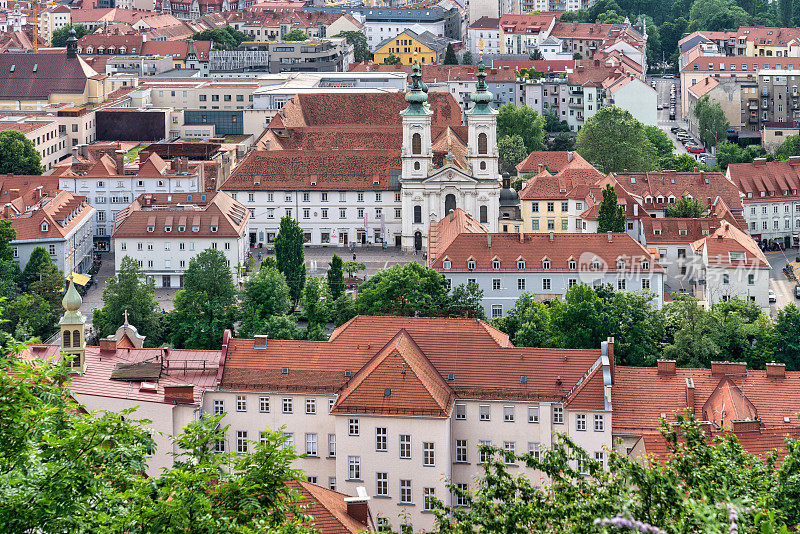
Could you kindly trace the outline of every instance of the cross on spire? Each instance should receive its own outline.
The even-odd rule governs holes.
[[[129,325],[128,320],[128,311],[126,308],[124,311],[124,326],[128,326]]]

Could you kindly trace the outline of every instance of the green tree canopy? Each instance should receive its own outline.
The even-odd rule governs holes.
[[[533,50],[529,56],[529,60],[534,61],[540,60],[544,60],[545,59],[543,54],[539,48],[538,47],[533,49]]]
[[[338,299],[344,291],[343,262],[342,258],[336,254],[334,254],[329,264],[329,267],[327,273],[327,281],[328,287],[332,300]]]
[[[169,316],[171,340],[175,348],[214,349],[220,346],[225,329],[233,329],[233,324],[237,317],[236,290],[225,255],[219,249],[206,249],[191,259],[184,276],[184,289],[177,292],[174,301],[174,310]]]
[[[69,37],[69,33],[71,26],[64,26],[64,27],[54,30],[51,39],[51,46],[53,47],[62,48],[66,46],[67,40]],[[74,26],[76,34],[76,39],[79,39],[89,33],[86,27],[82,23]]]
[[[196,41],[211,41],[214,49],[232,50],[239,46],[242,42],[248,41],[248,35],[242,32],[237,30],[231,26],[226,26],[221,28],[209,29],[194,34],[192,39]]]
[[[459,63],[458,58],[455,53],[452,43],[448,43],[446,50],[444,59],[442,64],[449,65],[458,65]]]
[[[796,371],[800,370],[800,309],[793,303],[790,304],[779,310],[775,321],[776,343],[776,356],[778,360],[785,363],[787,369]]]
[[[656,150],[645,132],[644,125],[633,117],[629,111],[614,107],[602,107],[588,120],[578,133],[576,148],[580,155],[605,173],[629,171],[649,171],[655,168],[657,157]]]
[[[392,53],[391,53],[385,58],[384,59],[383,64],[392,65],[400,65],[402,64],[401,57],[397,56]]]
[[[741,27],[747,25],[750,18],[745,10],[740,7],[732,0],[694,0],[689,11],[689,31],[703,30],[708,31],[724,31]]]
[[[22,133],[16,130],[5,130],[0,133],[0,174],[7,174],[30,175],[42,175],[41,156],[32,141],[28,140]]]
[[[146,337],[147,346],[158,346],[163,338],[163,326],[158,304],[155,297],[153,280],[147,281],[143,270],[134,259],[129,256],[124,256],[121,261],[119,269],[115,275],[109,278],[103,291],[103,308],[94,311],[93,318],[93,326],[99,337],[105,337],[113,334],[125,321],[125,310],[128,314],[128,322],[137,328],[138,332]]]
[[[481,319],[485,319],[485,314],[482,302],[483,298],[483,291],[476,282],[469,282],[466,284],[461,284],[453,288],[451,292],[450,301],[451,314],[473,318]]]
[[[673,204],[667,207],[665,215],[667,217],[684,218],[698,218],[703,217],[706,210],[706,208],[700,200],[695,198],[684,195]]]
[[[508,334],[513,344],[517,346],[534,347],[548,347],[553,345],[550,308],[541,302],[537,301],[532,293],[524,292],[516,300],[513,306],[504,317],[493,319],[493,325],[502,331]]]
[[[576,348],[598,348],[601,342],[606,340],[613,332],[614,322],[607,310],[604,303],[595,290],[584,284],[577,284],[568,290],[563,301],[553,301],[551,311],[551,322],[554,336],[557,341],[557,346]]]
[[[674,150],[674,145],[665,132],[657,126],[650,125],[646,125],[643,127],[646,136],[656,150],[656,157],[661,158],[672,155]]]
[[[279,269],[284,275],[289,286],[291,299],[296,303],[300,298],[305,285],[306,273],[304,254],[304,234],[297,222],[291,216],[284,216],[281,220],[278,233],[274,242],[276,261]]]
[[[544,139],[544,121],[535,110],[526,106],[516,106],[509,102],[502,106],[499,110],[497,117],[497,130],[498,142],[505,137],[517,134],[521,136],[525,144],[525,148],[528,153],[533,151],[546,150],[546,145]]]
[[[354,45],[354,60],[357,62],[362,62],[372,60],[372,54],[370,51],[366,36],[363,32],[357,31],[342,31],[333,37],[342,37],[346,38],[348,43]]]
[[[256,334],[262,334],[264,321],[272,316],[283,315],[287,313],[291,307],[291,302],[288,285],[283,274],[275,268],[262,268],[251,275],[245,283],[241,295],[241,313],[242,319],[240,335],[244,337],[250,337]]]
[[[516,165],[526,158],[529,153],[526,148],[522,137],[518,134],[514,134],[510,136],[506,136],[499,140],[498,145],[498,151],[500,158],[503,172],[508,172],[512,174],[516,174]]]
[[[761,145],[749,145],[743,148],[737,144],[726,141],[720,141],[716,147],[716,151],[717,163],[723,171],[727,169],[728,165],[735,163],[749,163],[758,157],[764,157],[771,158],[771,156],[766,154]]]
[[[309,38],[308,34],[297,28],[295,28],[283,35],[282,41],[305,41]]]
[[[440,315],[449,308],[449,298],[444,276],[434,270],[413,262],[402,266],[396,265],[378,272],[360,286],[356,300],[356,309],[359,314],[374,315],[413,315],[417,312],[422,315]]]
[[[467,65],[474,65],[475,63],[472,53],[470,50],[466,50],[468,51],[465,51],[462,57],[462,64]]]
[[[789,135],[778,148],[775,153],[775,160],[788,160],[789,157],[796,156],[800,156],[800,135]],[[798,2],[800,5],[800,0]]]
[[[626,219],[623,207],[618,204],[615,188],[608,183],[603,190],[603,198],[600,205],[598,215],[598,232],[626,232],[625,223]]]
[[[727,140],[727,131],[730,127],[720,103],[710,101],[707,94],[697,101],[694,110],[694,114],[698,121],[699,135],[706,147],[715,147],[722,141]]]

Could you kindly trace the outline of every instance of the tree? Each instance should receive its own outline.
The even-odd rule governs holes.
[[[711,103],[707,94],[697,101],[694,110],[694,114],[698,121],[698,127],[700,136],[706,147],[715,147],[719,142],[727,139],[727,132],[730,127],[721,106],[718,102]]]
[[[147,281],[144,272],[135,260],[129,256],[124,256],[120,262],[120,266],[116,274],[108,279],[102,295],[104,306],[100,309],[94,311],[93,320],[93,326],[99,337],[105,337],[113,334],[124,323],[126,310],[129,323],[137,328],[138,333],[146,336],[146,341],[149,346],[157,346],[162,339],[161,322],[161,316],[154,292],[154,280]]]
[[[687,218],[698,218],[702,217],[706,210],[706,208],[699,199],[694,198],[684,195],[674,204],[667,207],[665,215],[666,217]]]
[[[357,31],[342,31],[333,37],[344,37],[349,44],[353,45],[354,49],[354,60],[357,62],[361,62],[368,61],[372,58],[366,36],[363,32]]]
[[[354,273],[366,269],[365,263],[354,261],[346,261],[343,267],[344,271],[348,273],[348,277],[352,277]]]
[[[225,330],[232,329],[237,316],[236,290],[225,255],[219,249],[206,249],[191,259],[184,276],[184,289],[177,292],[174,301],[175,307],[169,318],[172,344],[177,348],[204,349],[218,348]]]
[[[332,300],[338,299],[344,291],[343,264],[342,258],[336,254],[334,254],[329,265],[327,276],[328,287]]]
[[[793,303],[790,304],[779,310],[775,321],[776,345],[776,351],[775,355],[777,360],[786,364],[787,369],[796,371],[800,369],[800,309]]]
[[[543,302],[536,301],[532,293],[524,292],[516,300],[513,307],[507,312],[506,316],[494,319],[492,323],[495,327],[508,334],[514,346],[535,347],[547,347],[552,346],[551,335],[552,337],[550,310]]]
[[[14,260],[14,252],[10,242],[16,239],[16,232],[12,225],[12,221],[8,219],[0,219],[0,298],[5,297],[10,297],[17,289],[16,283],[21,275],[18,264]]]
[[[467,65],[473,65],[475,64],[473,56],[471,51],[467,49],[462,56],[462,64]]]
[[[356,314],[356,309],[355,302],[352,296],[344,292],[330,305],[331,319],[335,326],[340,326],[353,318]]]
[[[322,284],[319,278],[311,276],[307,279],[303,295],[303,313],[308,323],[309,330],[327,323],[328,317],[328,312],[326,304],[322,297]]]
[[[664,315],[653,303],[655,295],[651,292],[633,292],[615,291],[607,302],[607,310],[614,322],[613,335],[615,339],[615,354],[620,364],[636,366],[651,366],[656,364],[656,359],[660,355],[662,343],[665,337]]]
[[[283,35],[282,40],[287,42],[304,41],[308,40],[309,36],[304,32],[298,28],[295,28]]]
[[[539,48],[538,47],[534,49],[533,50],[529,56],[529,60],[534,61],[540,60],[544,60],[545,59],[543,54]]]
[[[568,123],[564,120],[560,120],[558,117],[557,112],[551,110],[543,114],[544,121],[544,127],[545,131],[552,133],[553,132],[563,132],[565,133],[570,131]]]
[[[208,29],[194,34],[192,38],[195,41],[211,41],[214,49],[229,50],[234,50],[243,42],[248,40],[248,35],[230,26],[226,26],[222,28]]]
[[[546,146],[544,139],[544,121],[535,110],[526,106],[516,106],[509,102],[502,106],[499,111],[497,117],[497,135],[499,140],[507,136],[520,135],[525,143],[525,148],[528,153],[540,150],[545,150]]]
[[[718,357],[721,351],[715,340],[715,327],[713,319],[704,308],[699,305],[697,299],[687,295],[676,294],[674,301],[665,306],[665,312],[668,326],[674,328],[673,341],[665,346],[663,353],[666,358],[674,359],[679,366],[692,367],[708,367],[712,361]]]
[[[578,133],[576,148],[580,155],[605,173],[629,171],[649,171],[655,168],[656,160],[656,150],[648,138],[643,124],[634,118],[629,111],[614,107],[602,107],[588,120]]]
[[[689,13],[689,31],[703,30],[708,31],[724,31],[742,26],[746,26],[750,18],[747,12],[730,0],[695,0],[692,4]]]
[[[7,130],[0,132],[0,174],[37,175],[42,174],[41,157],[32,141],[28,140],[22,133],[16,130]]]
[[[49,304],[42,296],[32,293],[24,293],[19,295],[7,304],[5,315],[6,322],[2,325],[5,330],[16,338],[24,339],[35,338],[46,340],[54,331],[54,326],[52,309]]]
[[[453,48],[452,43],[448,43],[446,50],[444,59],[442,64],[449,65],[459,65],[458,59]]]
[[[605,304],[594,289],[584,284],[576,284],[566,292],[563,302],[557,300],[552,304],[551,315],[552,332],[557,346],[565,348],[598,348],[601,342],[606,340],[613,333],[614,321],[606,309]]]
[[[659,168],[662,170],[674,170],[678,172],[691,172],[696,169],[700,169],[710,171],[715,169],[713,169],[707,165],[701,164],[690,155],[685,153],[680,155],[671,154],[665,157],[660,158],[659,163]],[[719,158],[719,149],[717,154]]]
[[[401,57],[397,56],[392,53],[391,53],[384,59],[383,64],[392,65],[400,65],[402,64]]]
[[[65,47],[68,39],[70,30],[73,26],[67,26],[54,30],[51,39],[51,47],[61,48]],[[77,24],[74,28],[76,35],[76,39],[79,39],[89,33],[86,27],[82,24]]]
[[[597,18],[597,22],[604,24],[622,24],[625,22],[625,18],[612,9],[601,14]]]
[[[522,138],[518,133],[501,138],[498,142],[497,147],[501,162],[503,171],[508,172],[512,174],[516,174],[516,165],[526,158],[529,153]]]
[[[716,155],[718,164],[722,170],[726,170],[729,164],[736,163],[750,163],[757,157],[762,157],[766,156],[768,160],[771,156],[766,154],[763,148],[759,145],[750,145],[743,148],[737,144],[722,140],[717,146]]]
[[[780,17],[781,23],[784,27],[788,27],[792,26],[793,18],[793,0],[779,0],[778,4],[779,6]]]
[[[789,157],[796,156],[800,156],[800,135],[788,135],[785,140],[778,148],[775,153],[775,160],[788,160]],[[798,2],[800,5],[800,0]]]
[[[300,299],[306,278],[306,270],[304,256],[304,234],[297,222],[290,216],[284,216],[281,220],[279,231],[274,243],[276,261],[279,269],[284,275],[289,286],[291,299],[295,303]]]
[[[483,291],[476,282],[471,281],[466,284],[460,284],[452,289],[450,297],[450,308],[452,314],[467,317],[481,319],[485,319],[485,312],[482,304],[483,296]]]
[[[285,315],[291,307],[289,288],[284,276],[275,268],[263,268],[251,275],[244,285],[241,297],[241,313],[242,319],[240,335],[244,337],[249,337],[262,333],[264,321],[272,316]]]
[[[63,311],[61,302],[65,285],[65,279],[63,274],[51,261],[40,268],[38,277],[28,285],[28,293],[42,298],[49,309],[50,314],[47,326],[41,333],[40,337],[45,340],[56,331],[57,327],[58,321]]]
[[[626,219],[623,207],[618,204],[615,188],[608,183],[603,190],[603,198],[600,205],[598,215],[598,232],[626,232],[625,221]]]
[[[575,141],[573,137],[568,133],[564,132],[558,132],[554,137],[552,141],[548,146],[548,150],[553,151],[570,151],[574,150]]]
[[[360,286],[356,300],[356,309],[359,314],[372,315],[394,315],[411,316],[417,313],[421,315],[441,315],[449,307],[449,298],[444,276],[434,270],[413,262],[402,266],[396,265],[378,272]]]
[[[673,143],[662,129],[657,126],[649,125],[644,125],[644,131],[646,136],[655,149],[657,158],[662,158],[673,154],[674,149],[674,145]]]
[[[54,266],[47,251],[43,247],[37,246],[32,252],[20,278],[20,283],[23,289],[27,289],[31,283],[39,279],[41,270],[49,266]]]

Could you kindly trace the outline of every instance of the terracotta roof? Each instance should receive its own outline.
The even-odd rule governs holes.
[[[185,40],[175,40],[159,41],[149,40],[144,43],[142,50],[145,55],[155,55],[170,56],[177,59],[185,60],[189,50],[189,42]],[[211,41],[195,41],[194,44],[196,54],[199,60],[204,61],[208,61],[210,57]]]
[[[600,350],[517,348],[510,344],[507,336],[481,321],[464,319],[358,316],[334,331],[329,340],[320,342],[269,340],[264,348],[255,348],[255,339],[230,339],[220,388],[225,390],[300,391],[332,393],[350,391],[349,384],[363,367],[367,377],[380,375],[382,384],[374,383],[367,387],[368,378],[363,379],[364,390],[356,386],[351,395],[362,395],[360,402],[366,406],[379,406],[387,388],[392,389],[389,396],[406,394],[402,365],[397,352],[402,349],[402,357],[415,360],[414,375],[425,374],[424,387],[436,406],[443,406],[446,388],[440,385],[440,379],[460,398],[485,399],[552,399],[560,402],[600,356]],[[439,379],[431,375],[423,356],[439,374]],[[604,409],[601,396],[595,400],[595,406]],[[402,348],[395,350],[399,336],[402,331]],[[390,366],[387,361],[401,364]]]
[[[429,255],[429,263],[434,261],[438,254],[438,250],[445,250],[460,233],[475,233],[484,234],[488,233],[487,228],[476,219],[460,208],[456,208],[455,210],[439,221],[431,224],[429,235],[429,245],[428,249]]]
[[[107,51],[111,48],[118,51],[122,47],[126,48],[126,53],[133,54],[142,54],[144,38],[141,34],[132,34],[120,35],[100,33],[98,34],[88,34],[82,37],[78,41],[79,50],[84,51],[89,47],[92,47],[94,52],[98,53],[98,48],[102,48]]]
[[[608,36],[613,26],[612,24],[589,23],[569,22],[556,22],[550,34],[555,37],[561,39],[594,39],[603,40]]]
[[[727,174],[733,182],[743,193],[742,203],[759,202],[773,202],[778,198],[797,198],[800,187],[800,160],[794,158],[789,161],[777,161],[773,162],[757,161],[750,163],[744,163],[732,164],[728,166]]]
[[[622,76],[623,72],[620,69],[602,64],[603,65],[588,65],[590,66],[579,65],[571,72],[566,74],[569,85],[588,87],[603,87],[603,83],[609,78],[616,78]]]
[[[470,26],[469,24],[469,29],[478,29],[499,30],[499,25],[500,19],[483,16],[475,21]]]
[[[283,191],[306,190],[384,190],[399,189],[400,150],[387,150],[326,150],[312,151],[296,150],[252,151],[219,188],[228,191],[255,190],[272,190]]]
[[[767,269],[771,268],[768,260],[751,236],[732,224],[724,223],[710,235],[700,239],[691,245],[696,252],[702,252],[709,266],[718,267],[731,267],[735,268],[744,267]],[[741,254],[742,259],[733,259],[732,253]]]
[[[143,194],[136,198],[129,206],[118,212],[114,226],[113,237],[182,237],[191,236],[204,237],[237,238],[241,236],[248,222],[249,212],[243,205],[234,200],[227,194],[220,192],[207,194],[195,193],[173,193]]]
[[[719,85],[719,82],[713,77],[707,76],[696,84],[691,86],[688,90],[698,99]]]
[[[37,239],[52,239],[65,237],[82,222],[88,217],[92,216],[94,209],[87,204],[87,198],[65,191],[55,190],[49,191],[34,189],[30,189],[9,202],[7,213],[0,214],[3,218],[11,218],[12,226],[16,232],[16,240]]]
[[[592,167],[587,168],[579,167],[568,167],[553,176],[545,170],[526,181],[525,186],[519,193],[519,199],[524,200],[564,200],[569,197],[574,189],[581,186],[590,186],[603,179],[603,175]]]
[[[591,164],[583,158],[575,151],[533,151],[525,159],[516,166],[518,173],[521,174],[532,172],[539,172],[538,164],[544,165],[547,170],[553,174],[557,173],[566,168],[594,168]]]
[[[576,60],[492,60],[492,67],[498,68],[501,67],[507,67],[519,69],[534,69],[543,72],[565,72],[576,67]]]
[[[48,100],[53,93],[82,94],[86,88],[87,79],[97,73],[83,63],[80,58],[68,59],[65,53],[10,53],[0,53],[0,72],[4,72],[0,79],[0,99],[23,99]]]
[[[699,200],[707,206],[713,203],[718,196],[722,198],[730,210],[735,213],[741,213],[743,208],[738,187],[721,173],[717,172],[689,172],[661,171],[644,173],[616,173],[612,175],[619,184],[639,200],[647,210],[664,209],[670,205],[669,196],[671,195],[677,200],[687,194]],[[663,198],[663,202],[658,202],[659,195]]]
[[[314,529],[322,534],[359,534],[369,530],[367,526],[358,521],[347,513],[347,504],[345,499],[350,496],[305,481],[294,480],[286,483],[300,494],[301,498],[298,504],[304,507],[304,513],[312,517]]]
[[[690,244],[697,240],[709,235],[722,225],[726,221],[715,218],[661,218],[641,217],[644,237],[648,245],[665,244],[671,243]]]
[[[551,14],[539,14],[529,13],[527,14],[506,14],[501,16],[499,22],[499,26],[504,33],[519,34],[535,35],[547,30],[558,16]]]

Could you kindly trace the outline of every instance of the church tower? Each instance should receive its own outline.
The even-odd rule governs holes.
[[[481,56],[478,67],[476,91],[470,97],[475,106],[466,112],[468,127],[468,149],[467,158],[472,167],[472,174],[475,178],[484,179],[499,179],[499,166],[497,148],[496,121],[497,111],[490,107],[493,96],[487,89],[485,67]]]
[[[74,281],[70,278],[69,286],[61,302],[65,312],[60,321],[61,345],[65,360],[69,361],[73,371],[82,374],[85,370],[85,326],[86,318],[79,310],[82,304],[82,300],[74,285]]]
[[[412,84],[410,90],[405,96],[408,106],[405,110],[401,112],[403,128],[402,156],[402,177],[406,179],[411,178],[426,178],[433,160],[431,129],[432,113],[427,105],[427,87],[421,79],[421,70],[419,64],[415,62],[412,71]]]

